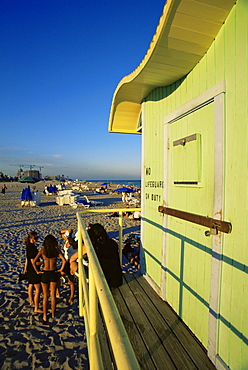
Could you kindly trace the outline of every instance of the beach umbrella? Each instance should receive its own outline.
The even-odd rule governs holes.
[[[19,182],[26,183],[34,183],[39,181],[40,180],[30,176],[25,176],[27,177],[24,177],[18,180]]]
[[[102,183],[101,186],[105,186],[109,184],[105,182],[106,183]]]
[[[115,190],[113,191],[118,192],[135,192],[136,190],[126,187],[121,187],[123,188],[118,188]]]
[[[23,189],[21,195],[21,200],[25,201],[29,201],[32,200],[32,195],[29,185],[28,188]]]

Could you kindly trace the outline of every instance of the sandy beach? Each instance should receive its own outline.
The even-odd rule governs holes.
[[[40,321],[41,314],[34,313],[27,299],[27,281],[18,282],[18,277],[23,270],[26,255],[24,241],[29,231],[38,231],[39,239],[37,245],[39,250],[46,235],[51,234],[55,236],[62,248],[63,240],[59,234],[60,230],[70,228],[77,229],[76,211],[84,208],[73,208],[69,205],[60,206],[56,204],[56,195],[43,195],[44,181],[34,184],[30,184],[31,190],[34,185],[41,193],[41,205],[32,207],[21,207],[21,191],[29,184],[13,183],[6,183],[7,189],[5,195],[0,194],[0,220],[1,224],[0,237],[0,269],[1,273],[0,298],[0,369],[89,369],[88,357],[83,317],[79,317],[78,312],[77,287],[74,301],[71,306],[66,303],[69,296],[69,285],[61,285],[61,297],[57,304],[56,318],[52,320],[49,309],[49,323],[45,325]],[[118,217],[110,217],[110,214],[91,214],[85,216],[85,224],[100,222],[108,232],[110,237],[118,238]],[[116,208],[125,206],[121,199],[121,195],[116,193],[98,194],[93,191],[88,191],[84,193],[90,200],[104,202],[104,206],[97,206],[97,208]],[[124,218],[124,238],[131,233],[139,230],[140,222]],[[132,267],[125,263],[126,271],[132,271]],[[90,184],[91,188],[95,188],[99,184]]]

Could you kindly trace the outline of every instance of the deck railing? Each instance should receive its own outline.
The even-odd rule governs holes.
[[[89,356],[90,368],[95,370],[104,368],[101,351],[99,337],[100,326],[97,324],[100,316],[100,309],[102,314],[108,335],[117,369],[130,370],[140,369],[138,362],[115,303],[112,295],[89,237],[86,228],[82,215],[86,213],[100,213],[119,212],[119,242],[120,259],[122,254],[122,242],[123,212],[127,211],[126,207],[121,209],[102,209],[94,210],[90,209],[77,212],[78,224],[78,267],[79,289],[79,315],[84,316],[87,342]],[[85,270],[83,264],[83,243],[86,250],[89,262],[89,276],[87,280]],[[140,210],[139,208],[128,208],[129,212]]]

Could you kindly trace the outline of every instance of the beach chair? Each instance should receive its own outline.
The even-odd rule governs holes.
[[[77,208],[80,203],[80,200],[78,195],[74,196],[70,196],[70,201],[69,205],[74,208]]]
[[[74,206],[78,200],[80,196],[71,190],[67,191],[66,190],[61,192],[60,193],[56,198],[56,203],[61,206],[65,205],[69,205]]]
[[[73,200],[70,204],[73,208],[78,208],[76,207],[81,206],[85,208],[88,208],[93,205],[91,201],[90,202],[86,195],[82,197],[84,199],[77,199]]]
[[[87,202],[91,204],[91,206],[96,206],[105,204],[103,203],[105,202],[95,201],[90,201],[87,196],[84,196],[84,198],[85,198]]]
[[[90,201],[86,195],[85,194],[82,198],[82,199],[77,200],[74,204],[71,204],[73,208],[75,208],[79,206],[83,206],[84,208],[88,208],[92,206],[95,207],[93,206],[103,205],[104,203],[105,202],[94,201]]]
[[[80,199],[75,203],[70,205],[74,208],[78,208],[76,207],[81,206],[85,208],[88,208],[92,205],[91,202],[88,202],[84,199]]]

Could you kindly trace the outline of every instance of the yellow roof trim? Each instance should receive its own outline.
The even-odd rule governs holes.
[[[112,101],[108,128],[109,132],[137,133],[137,126],[141,110],[141,104],[144,98],[156,87],[170,85],[184,76],[191,71],[207,51],[236,1],[235,0],[167,0],[155,34],[148,50],[144,58],[138,67],[131,74],[124,77],[118,84],[114,93]]]

